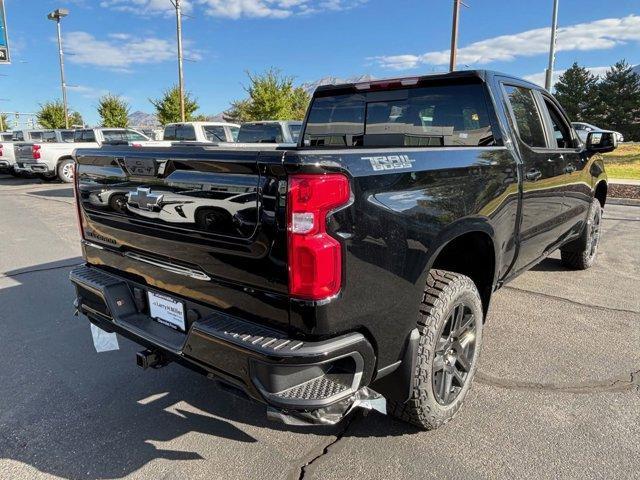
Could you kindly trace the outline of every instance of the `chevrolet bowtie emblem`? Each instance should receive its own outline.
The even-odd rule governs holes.
[[[127,194],[128,200],[128,204],[134,207],[141,209],[150,211],[155,208],[159,208],[164,195],[152,193],[150,188],[138,187],[136,191]]]

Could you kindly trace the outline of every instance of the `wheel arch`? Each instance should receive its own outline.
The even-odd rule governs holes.
[[[597,184],[594,190],[594,196],[600,203],[602,208],[604,208],[606,203],[608,191],[608,183],[604,180],[600,180]]]
[[[492,226],[485,221],[464,222],[445,232],[434,250],[429,263],[427,272],[432,269],[440,269],[455,272],[468,276],[475,284],[482,300],[485,317],[489,307],[492,294],[497,282],[498,266],[500,259],[499,253],[496,249],[495,234]]]

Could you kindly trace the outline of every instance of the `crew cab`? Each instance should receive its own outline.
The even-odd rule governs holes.
[[[172,123],[168,124],[164,127],[163,140],[147,142],[140,144],[137,142],[130,142],[135,146],[153,147],[164,146],[171,146],[178,142],[207,143],[236,142],[240,126],[235,124],[222,122],[186,122],[184,123]]]
[[[15,144],[16,164],[15,171],[25,171],[39,176],[45,180],[51,180],[58,179],[66,183],[72,182],[74,169],[73,153],[75,149],[81,147],[85,148],[98,147],[104,144],[127,144],[131,142],[149,142],[148,138],[139,132],[131,129],[117,128],[95,128],[93,129],[65,130],[51,130],[44,133],[40,139],[29,142],[19,142]]]
[[[582,143],[560,105],[548,92],[525,80],[489,71],[467,71],[392,80],[319,87],[314,93],[297,146],[267,150],[200,146],[140,149],[117,146],[77,151],[76,195],[84,263],[69,274],[77,292],[77,310],[106,332],[116,332],[143,346],[136,359],[140,366],[158,368],[175,360],[266,406],[270,417],[290,423],[323,424],[338,422],[356,406],[383,399],[388,413],[426,429],[438,428],[454,416],[471,388],[493,292],[560,248],[563,265],[586,270],[596,259],[608,182],[600,153],[616,148],[616,136],[605,132],[592,133]],[[120,202],[99,201],[114,192],[119,192]]]

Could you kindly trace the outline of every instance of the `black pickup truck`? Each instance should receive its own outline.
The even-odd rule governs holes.
[[[362,398],[385,398],[388,413],[427,429],[441,426],[457,412],[469,389],[476,369],[492,293],[559,248],[563,264],[580,270],[590,267],[596,255],[608,184],[600,154],[615,149],[617,139],[608,133],[591,134],[584,145],[558,103],[544,89],[520,79],[488,71],[469,71],[319,88],[314,94],[297,147],[232,149],[201,145],[157,149],[114,146],[76,151],[75,187],[85,264],[70,273],[77,290],[77,309],[102,330],[121,334],[146,348],[136,357],[140,366],[157,368],[174,361],[183,364],[265,405],[272,417],[291,422],[332,423],[343,417]]]

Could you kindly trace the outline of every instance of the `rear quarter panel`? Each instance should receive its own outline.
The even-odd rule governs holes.
[[[518,178],[516,161],[510,151],[503,147],[457,148],[448,147],[401,151],[384,149],[349,151],[302,151],[284,165],[291,171],[304,171],[318,168],[345,172],[352,180],[353,204],[333,215],[331,226],[343,244],[345,266],[342,292],[340,298],[323,306],[313,308],[300,302],[292,302],[291,326],[307,333],[333,334],[343,330],[359,330],[367,334],[377,347],[380,368],[398,360],[408,332],[415,327],[427,273],[437,253],[449,241],[467,231],[483,231],[494,239],[498,278],[506,273],[514,257],[516,224],[518,212]],[[390,157],[402,155],[401,167],[378,170]]]

